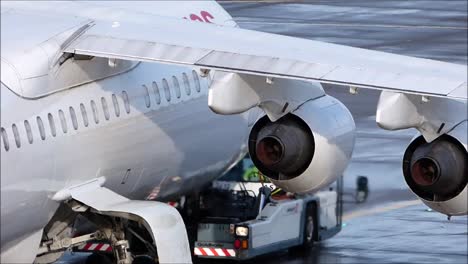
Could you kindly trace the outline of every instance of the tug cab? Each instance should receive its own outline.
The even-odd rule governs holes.
[[[314,243],[333,237],[341,230],[342,212],[342,191],[343,187],[341,178],[328,189],[311,194],[299,195],[285,192],[274,185],[261,175],[248,175],[256,172],[250,159],[246,157],[232,170],[218,180],[213,182],[211,186],[200,194],[200,218],[197,226],[196,239],[193,246],[193,254],[200,258],[210,258],[244,260],[276,251],[294,248],[308,248]]]

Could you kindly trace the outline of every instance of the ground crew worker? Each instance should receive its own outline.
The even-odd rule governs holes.
[[[259,170],[254,166],[252,166],[245,170],[243,176],[243,180],[249,182],[258,182],[259,180]]]

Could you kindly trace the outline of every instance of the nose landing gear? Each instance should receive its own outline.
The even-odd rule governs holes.
[[[116,257],[117,263],[118,264],[132,264],[133,260],[129,249],[129,244],[128,240],[118,240],[114,245],[114,249]]]

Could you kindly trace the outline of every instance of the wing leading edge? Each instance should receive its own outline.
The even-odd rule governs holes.
[[[128,24],[114,24],[96,21],[93,26],[74,40],[65,48],[64,52],[76,54],[119,59],[189,65],[210,69],[249,74],[270,76],[284,78],[308,80],[366,88],[460,99],[467,100],[467,66],[362,49],[291,37],[236,28],[230,28],[181,20],[155,17],[154,25]]]

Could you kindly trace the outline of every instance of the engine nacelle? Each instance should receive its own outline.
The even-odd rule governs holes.
[[[403,162],[403,171],[406,182],[412,191],[429,207],[439,212],[449,215],[464,215],[468,213],[468,197],[467,193],[468,173],[468,156],[466,146],[466,121],[460,125],[447,135],[443,135],[428,144],[421,135],[411,142],[404,155]]]
[[[317,190],[331,183],[342,175],[350,160],[355,140],[355,124],[352,116],[348,109],[339,101],[331,96],[325,96],[306,102],[293,112],[283,117],[275,122],[271,122],[266,116],[257,121],[251,131],[249,138],[249,151],[251,159],[258,169],[276,185],[287,191],[298,193],[304,193]]]

